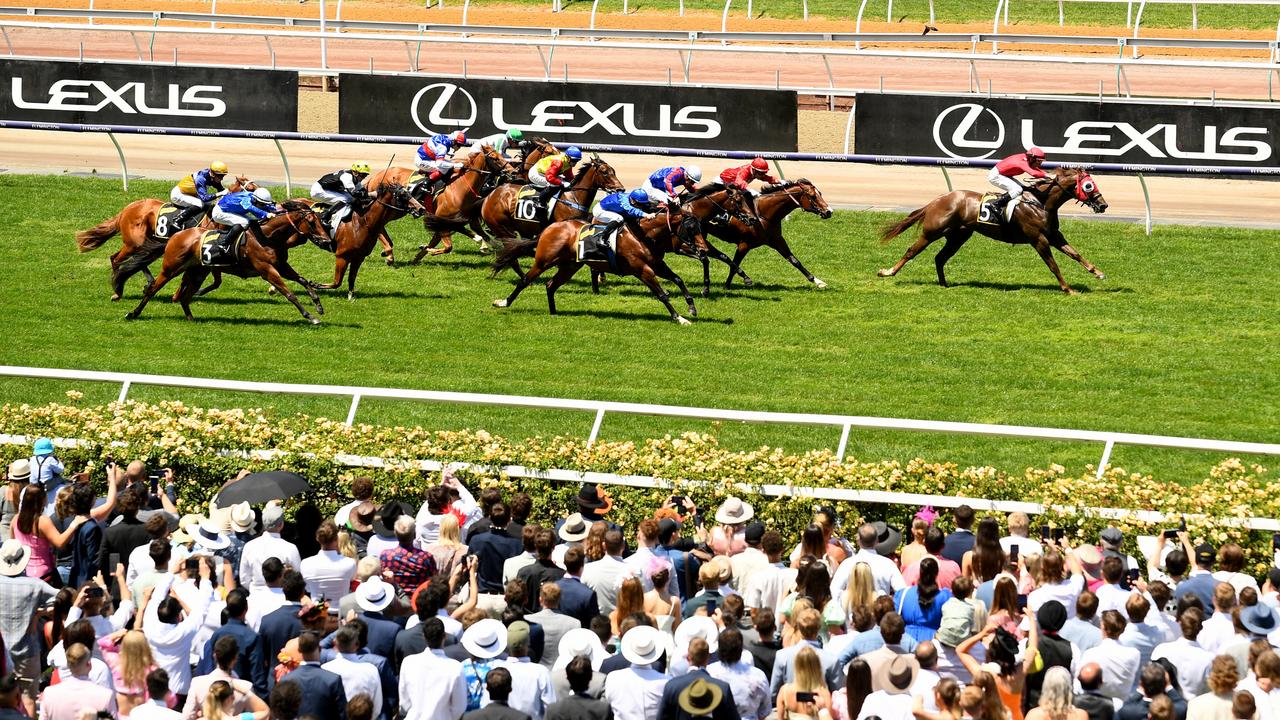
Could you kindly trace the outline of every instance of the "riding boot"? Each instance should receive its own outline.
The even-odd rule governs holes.
[[[193,218],[203,211],[203,207],[182,207],[173,219],[173,225],[176,230],[186,229]]]
[[[550,185],[540,189],[538,195],[538,204],[544,208],[548,207],[550,198],[560,189],[558,186]]]

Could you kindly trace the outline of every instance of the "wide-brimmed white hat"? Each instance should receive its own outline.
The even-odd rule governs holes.
[[[21,458],[9,464],[8,469],[8,478],[10,482],[20,482],[25,483],[30,481],[31,477],[31,471],[29,459],[25,458]]]
[[[680,652],[687,652],[691,640],[695,638],[701,638],[706,641],[710,652],[715,653],[718,647],[719,628],[714,620],[709,617],[696,615],[682,621],[676,629],[674,638],[676,647]]]
[[[669,637],[666,633],[649,626],[637,626],[630,629],[621,639],[621,652],[625,659],[634,664],[641,665],[647,665],[656,662],[668,649]]]
[[[754,516],[754,510],[751,505],[736,497],[730,497],[722,503],[715,516],[716,522],[727,525],[736,525],[746,523]]]
[[[14,577],[22,574],[27,566],[31,553],[30,547],[23,544],[18,539],[9,539],[0,544],[0,575]]]
[[[598,636],[591,630],[584,628],[576,628],[569,631],[562,636],[558,645],[558,657],[553,666],[553,671],[564,667],[577,656],[587,655],[594,671],[598,671],[608,654]]]
[[[488,618],[475,623],[464,631],[461,642],[468,653],[477,658],[484,659],[489,659],[497,657],[505,651],[507,642],[507,629],[500,620]]]
[[[251,530],[255,523],[255,518],[251,505],[247,502],[243,502],[229,507],[229,518],[232,531],[237,532],[247,532]]]
[[[586,538],[590,531],[590,524],[586,522],[580,513],[573,513],[567,517],[564,523],[559,530],[559,538],[566,542],[577,542]]]
[[[389,606],[395,599],[394,587],[385,582],[378,576],[374,575],[370,577],[358,586],[355,592],[357,605],[368,612],[380,612]]]
[[[206,518],[197,525],[189,528],[188,532],[194,541],[204,549],[213,551],[223,549],[230,545],[230,540],[216,521]]]

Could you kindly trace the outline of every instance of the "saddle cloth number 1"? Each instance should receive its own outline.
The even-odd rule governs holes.
[[[536,219],[537,213],[537,204],[535,198],[528,197],[517,200],[516,207],[516,217],[521,220],[532,221]]]

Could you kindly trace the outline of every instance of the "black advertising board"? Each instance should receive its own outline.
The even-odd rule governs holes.
[[[360,135],[425,135],[462,129],[472,136],[490,135],[513,127],[558,142],[569,142],[729,150],[795,151],[797,146],[797,105],[795,92],[702,87],[642,86],[602,83],[555,82],[343,74],[339,77],[339,132]]]
[[[999,159],[1034,145],[1044,150],[1049,160],[1068,163],[1116,163],[1134,165],[1235,166],[1273,168],[1280,164],[1280,111],[1263,107],[1123,101],[1018,99],[963,96],[922,96],[870,93],[857,95],[855,114],[855,147],[858,154],[945,157],[968,160]]]
[[[297,131],[297,73],[250,69],[52,61],[0,60],[0,119],[46,122],[271,131]]]

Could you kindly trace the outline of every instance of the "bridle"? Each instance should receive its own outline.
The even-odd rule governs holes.
[[[750,206],[742,199],[743,191],[730,187],[725,187],[726,197],[736,197],[742,209],[736,212],[731,212],[720,203],[713,199],[712,194],[708,194],[691,200],[684,204],[690,204],[699,200],[705,200],[710,203],[722,213],[747,225],[759,225],[761,221],[758,216],[745,209]]]
[[[377,204],[392,210],[419,217],[422,212],[409,206],[404,207],[400,207],[382,199],[383,188],[390,188],[389,194],[394,198],[402,192],[404,192],[407,199],[412,203],[412,198],[407,194],[407,189],[402,186],[392,185],[388,186],[383,186],[378,189],[378,194],[372,198],[372,204]]]

